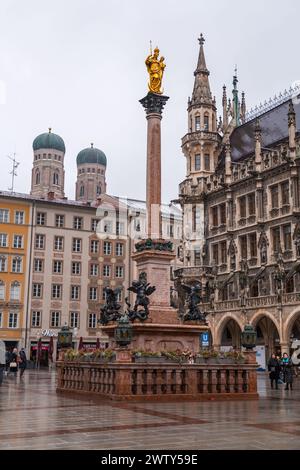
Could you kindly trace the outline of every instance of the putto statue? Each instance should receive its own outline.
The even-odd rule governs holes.
[[[146,273],[142,272],[139,276],[139,279],[132,282],[132,286],[127,289],[136,294],[136,298],[135,303],[133,309],[131,309],[131,305],[128,300],[128,298],[124,299],[128,307],[128,316],[131,321],[138,319],[141,321],[145,321],[148,317],[149,313],[149,309],[148,306],[150,302],[148,297],[156,290],[156,286],[150,286],[150,283],[147,283]]]
[[[111,321],[116,321],[120,318],[121,314],[119,311],[121,307],[117,300],[118,296],[122,289],[123,288],[119,288],[113,289],[106,287],[104,289],[106,296],[106,301],[104,305],[100,310],[100,324],[107,325]]]
[[[201,284],[196,284],[192,286],[181,284],[182,289],[186,292],[187,296],[187,302],[186,300],[187,307],[187,311],[180,314],[181,319],[184,321],[196,320],[201,322],[201,324],[207,325],[206,318],[206,313],[200,311],[199,304],[202,300],[201,295]]]
[[[148,87],[150,92],[158,94],[162,94],[163,92],[161,88],[162,84],[162,79],[164,70],[166,66],[164,62],[164,58],[162,55],[159,60],[158,58],[160,50],[156,47],[153,54],[150,48],[150,55],[146,59],[145,63],[149,74],[149,78]]]

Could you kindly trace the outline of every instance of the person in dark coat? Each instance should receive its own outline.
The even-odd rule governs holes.
[[[17,348],[14,348],[12,353],[11,354],[11,358],[9,368],[10,366],[10,372],[13,372],[15,376],[17,375],[18,365],[18,355]]]
[[[19,361],[20,377],[20,379],[23,375],[27,366],[27,359],[26,354],[24,348],[22,348],[19,354]]]
[[[7,349],[5,357],[6,365],[5,369],[8,374],[9,371],[9,365],[11,361],[11,356],[12,352],[8,350]]]
[[[288,390],[290,385],[290,390],[292,390],[293,376],[293,364],[291,359],[288,355],[287,353],[284,353],[281,361],[281,365],[283,373],[283,381],[284,381],[286,385],[285,390]]]
[[[280,363],[276,357],[277,356],[273,353],[271,356],[271,357],[268,362],[268,371],[270,372],[269,376],[271,384],[271,388],[273,388],[274,380],[275,382],[275,388],[278,389],[278,382],[280,374],[281,367]]]

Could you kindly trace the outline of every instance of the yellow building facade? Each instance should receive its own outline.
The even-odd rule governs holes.
[[[8,350],[14,347],[21,348],[25,334],[26,319],[24,318],[26,309],[28,280],[29,270],[28,250],[29,246],[31,207],[31,202],[13,195],[12,197],[0,195],[0,337],[5,343]]]

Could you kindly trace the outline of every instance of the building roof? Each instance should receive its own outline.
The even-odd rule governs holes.
[[[255,152],[255,143],[254,132],[256,119],[258,118],[261,130],[262,142],[262,147],[266,148],[275,144],[275,143],[288,138],[288,122],[289,100],[280,104],[272,109],[265,112],[248,122],[235,128],[230,136],[231,152],[232,161],[236,162],[249,156]],[[293,101],[295,113],[296,113],[296,130],[300,133],[300,94]]]
[[[65,199],[47,199],[30,195],[30,194],[5,191],[0,191],[0,199],[4,197],[8,199],[21,199],[25,201],[32,202],[36,202],[42,204],[46,204],[59,205],[63,206],[80,208],[85,209],[91,209],[95,210],[100,203],[96,201],[90,204],[85,202],[71,200]],[[109,200],[114,200],[119,202],[124,207],[130,208],[139,211],[143,214],[146,212],[146,202],[141,200],[129,199],[122,197],[103,194],[100,199],[103,199],[103,202],[109,202]],[[162,204],[162,216],[168,217],[173,216],[177,220],[181,220],[181,209],[174,204]]]
[[[104,166],[108,165],[107,164],[107,160],[106,156],[102,150],[93,147],[93,144],[91,144],[91,147],[82,150],[78,153],[76,161],[77,161],[77,166],[83,164],[91,163],[92,164],[100,164]]]
[[[33,144],[33,150],[35,151],[41,149],[53,149],[58,150],[64,153],[65,153],[65,144],[62,138],[58,135],[51,132],[51,128],[49,128],[49,132],[41,134],[34,139]]]

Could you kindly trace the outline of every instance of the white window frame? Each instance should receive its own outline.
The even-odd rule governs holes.
[[[46,224],[46,213],[44,212],[37,212],[36,217],[36,225],[41,226],[45,226]]]
[[[19,235],[17,234],[16,236],[16,233],[13,237],[13,248],[16,249],[22,249],[23,247],[23,235]]]
[[[89,313],[88,318],[88,329],[95,329],[97,325],[97,314],[95,313]]]
[[[61,300],[62,298],[62,284],[56,284],[56,283],[51,285],[51,299],[57,300]]]
[[[98,288],[93,286],[89,288],[89,300],[92,301],[97,301],[98,297]]]
[[[61,260],[54,260],[53,263],[53,274],[63,274],[63,261]],[[60,266],[60,270],[55,270],[55,266]]]
[[[10,219],[10,213],[9,209],[6,209],[0,208],[0,223],[9,223]]]
[[[17,312],[9,312],[8,319],[8,328],[11,329],[17,329],[18,327],[18,323],[19,317]],[[12,323],[11,321],[12,318]]]
[[[98,276],[99,274],[99,265],[95,263],[92,263],[90,266],[90,276]]]
[[[25,215],[24,211],[15,211],[15,224],[18,224],[23,225],[25,222]]]
[[[34,272],[43,272],[44,270],[44,260],[40,258],[34,258]],[[39,267],[41,267],[41,269],[36,269],[39,264]]]
[[[81,253],[82,251],[82,239],[80,238],[73,238],[72,245],[72,252],[77,253]]]
[[[90,245],[90,252],[94,254],[98,253],[99,251],[99,240],[91,240]]]
[[[72,301],[76,301],[80,300],[80,286],[78,285],[71,285],[71,289],[70,298]]]
[[[43,285],[40,283],[33,283],[32,288],[32,298],[38,298],[38,299],[42,298],[43,289]],[[36,294],[39,293],[39,295]]]
[[[115,277],[118,278],[123,278],[124,276],[124,267],[122,266],[116,266],[115,269]]]
[[[83,217],[77,216],[76,215],[73,219],[73,229],[78,230],[82,230],[83,228]]]
[[[19,283],[15,282],[12,282],[10,286],[10,300],[13,301],[19,301],[20,299],[21,287]]]
[[[106,256],[110,256],[112,253],[112,243],[108,241],[104,241],[103,246],[103,254]]]
[[[0,233],[0,246],[1,248],[5,248],[8,247],[8,234],[4,233]]]
[[[73,261],[71,265],[71,269],[72,275],[81,275],[81,262],[75,261]],[[79,272],[76,267],[76,270],[74,270],[75,265],[76,266],[79,267]],[[73,271],[77,271],[75,272]]]
[[[79,328],[79,322],[80,316],[78,311],[71,311],[70,314],[70,327],[73,328]]]
[[[0,272],[7,272],[7,256],[2,255],[1,257],[0,255]]]
[[[22,268],[23,262],[21,261],[23,261],[21,257],[13,257],[12,260],[12,272],[15,273],[21,273],[23,272]]]
[[[63,228],[65,223],[65,216],[62,214],[56,214],[55,217],[55,226],[58,228]]]
[[[122,243],[116,243],[116,256],[123,256],[124,252],[124,244]]]
[[[110,277],[111,275],[111,266],[109,265],[103,265],[103,277]]]
[[[61,312],[59,311],[51,311],[50,318],[50,327],[55,328],[59,328],[61,323]],[[56,321],[53,321],[54,320]]]
[[[44,250],[45,248],[45,235],[43,234],[36,234],[35,237],[35,249],[40,250]]]
[[[54,251],[63,251],[64,249],[64,237],[60,236],[55,236],[54,239]]]
[[[34,310],[32,311],[31,320],[31,327],[33,328],[37,328],[41,326],[41,323],[42,313],[39,309],[38,311]]]

